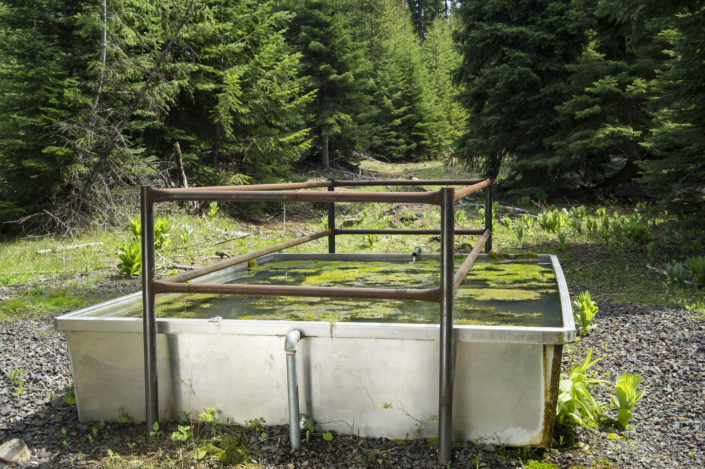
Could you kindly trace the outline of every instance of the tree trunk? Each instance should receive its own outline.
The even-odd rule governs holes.
[[[179,174],[179,181],[182,188],[188,188],[187,180],[184,169],[183,164],[182,156],[179,142],[178,141],[173,144],[173,149],[176,156],[176,161],[177,167]]]
[[[325,134],[322,138],[322,166],[324,170],[328,170],[330,168],[329,149],[329,137]]]
[[[94,109],[97,107],[104,79],[106,61],[107,39],[107,0],[101,0],[101,22],[102,28],[101,32],[100,55],[101,68],[99,73],[98,82],[97,82],[92,103]]]

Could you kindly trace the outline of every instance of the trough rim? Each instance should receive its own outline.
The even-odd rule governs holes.
[[[305,321],[173,318],[156,318],[156,325],[158,334],[203,334],[284,336],[294,327],[304,329],[306,337],[332,338],[342,338],[439,341],[439,324],[415,324],[393,323]],[[550,254],[540,254],[536,257],[539,263],[550,263],[555,274],[560,302],[563,327],[494,326],[490,325],[453,325],[453,339],[462,342],[486,342],[564,344],[574,341],[576,332],[567,284],[557,256]],[[65,332],[88,332],[143,333],[143,319],[111,316],[90,317],[90,315],[107,308],[117,309],[126,304],[142,301],[142,290],[121,297],[84,308],[54,318],[56,329]],[[408,260],[409,254],[333,254],[319,253],[301,254],[275,253],[256,258],[259,263],[301,259],[313,260],[382,261]],[[221,281],[232,276],[233,272],[246,268],[248,263],[244,262],[194,279],[193,283]],[[438,254],[420,254],[419,260],[441,258]],[[485,260],[488,254],[479,254],[478,259]]]

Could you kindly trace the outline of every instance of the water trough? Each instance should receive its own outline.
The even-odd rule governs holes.
[[[135,421],[175,420],[182,411],[193,416],[213,407],[222,422],[240,423],[262,417],[270,424],[287,424],[291,410],[287,396],[287,354],[297,367],[299,412],[326,431],[392,438],[439,436],[439,463],[450,461],[450,442],[454,439],[513,445],[550,445],[557,396],[562,344],[573,340],[575,332],[565,280],[556,256],[540,255],[531,262],[550,270],[555,289],[552,318],[548,323],[507,325],[465,318],[461,298],[472,289],[472,263],[488,261],[478,250],[491,241],[491,219],[487,218],[485,230],[460,230],[453,226],[453,190],[442,189],[431,203],[442,206],[441,254],[415,254],[416,262],[436,262],[439,272],[434,283],[397,288],[340,285],[310,286],[303,284],[267,285],[243,281],[254,257],[261,268],[278,263],[339,262],[360,265],[372,263],[407,264],[411,254],[335,254],[335,235],[367,231],[384,232],[393,230],[336,230],[333,216],[329,218],[329,254],[283,254],[269,248],[196,273],[159,281],[154,280],[153,239],[144,239],[145,290],[56,318],[57,327],[66,333],[80,421],[117,420],[122,412]],[[185,293],[201,295],[296,296],[303,304],[307,298],[356,298],[371,304],[377,301],[392,303],[403,309],[412,303],[424,302],[437,312],[433,323],[423,320],[407,323],[348,318],[244,319],[231,318],[219,313],[197,317],[155,317],[155,295]],[[453,253],[453,234],[481,234],[481,240],[464,260]],[[335,194],[336,200],[355,201],[362,192],[335,193],[298,190],[297,201]],[[292,330],[300,331],[295,354],[285,350],[285,339]],[[153,216],[143,206],[143,233],[151,233]],[[216,187],[205,195],[218,200],[232,200]],[[145,317],[128,317],[142,301]],[[148,206],[162,199],[146,190]],[[205,190],[184,196],[198,201]],[[456,321],[453,325],[453,301],[457,297]],[[533,310],[534,318],[550,313]],[[157,302],[157,312],[166,303]]]

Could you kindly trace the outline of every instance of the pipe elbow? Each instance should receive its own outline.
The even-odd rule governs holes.
[[[296,347],[298,342],[303,335],[302,331],[298,329],[292,329],[286,335],[284,348],[287,353],[296,354]]]

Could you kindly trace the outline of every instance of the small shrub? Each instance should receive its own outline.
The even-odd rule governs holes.
[[[573,230],[578,234],[582,234],[582,223],[581,219],[577,218],[571,218],[570,221],[570,225]]]
[[[141,235],[141,220],[139,217],[129,221],[129,225],[128,229],[131,234],[136,238],[139,238]]]
[[[617,422],[622,429],[628,429],[628,424],[632,418],[632,411],[636,404],[644,394],[644,389],[638,390],[641,380],[641,376],[636,373],[631,374],[624,372],[617,380],[615,386],[615,395],[611,397],[611,404],[618,412]]]
[[[592,353],[592,348],[590,348],[582,364],[573,367],[568,376],[563,375],[560,380],[558,401],[556,413],[556,420],[558,424],[596,425],[599,417],[602,413],[602,407],[589,392],[596,385],[604,385],[607,381],[593,377],[594,373],[589,370],[594,364],[601,360],[601,358],[591,361]]]
[[[194,230],[192,226],[188,224],[184,224],[183,226],[182,224],[181,235],[181,240],[183,245],[186,246],[189,244],[193,236]]]
[[[567,239],[568,233],[564,232],[558,232],[557,236],[559,243],[559,249],[562,250],[565,248],[566,241]]]
[[[525,228],[523,224],[517,224],[515,228],[515,232],[519,243],[523,243],[525,236]]]
[[[549,212],[544,212],[539,215],[538,220],[539,225],[546,231],[549,231],[556,234],[563,225],[565,221],[565,214],[562,212],[557,210],[553,210]]]
[[[511,220],[508,216],[504,216],[502,219],[502,222],[503,226],[509,230],[511,229]]]
[[[620,225],[623,236],[636,245],[641,246],[648,242],[651,229],[647,224],[642,222],[633,220],[622,225]]]
[[[192,438],[192,431],[190,425],[178,425],[177,431],[173,432],[170,437],[171,441],[177,443],[184,443],[189,442]]]
[[[156,250],[160,250],[165,247],[172,243],[170,237],[171,225],[167,218],[161,218],[155,222],[154,229],[154,246]]]
[[[524,224],[527,229],[531,229],[532,226],[535,220],[536,219],[532,216],[528,214],[524,214],[521,219],[522,223]]]
[[[141,245],[139,240],[135,238],[131,238],[124,241],[118,249],[118,256],[120,261],[117,265],[117,267],[122,274],[127,278],[141,274],[142,265],[141,252]]]
[[[573,315],[576,323],[580,325],[582,336],[587,336],[589,331],[595,328],[591,323],[594,317],[599,308],[593,304],[590,294],[587,290],[578,295],[578,298],[575,298],[573,303],[574,307]]]
[[[698,256],[696,257],[691,257],[685,262],[685,266],[692,276],[694,282],[702,287],[705,287],[705,256]]]
[[[210,202],[209,207],[208,213],[207,214],[208,218],[214,218],[218,212],[219,211],[219,207],[217,202],[213,201],[214,202]]]

